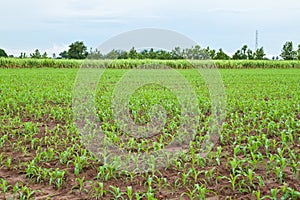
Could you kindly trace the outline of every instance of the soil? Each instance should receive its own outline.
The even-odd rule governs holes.
[[[4,158],[13,157],[11,167],[0,166],[0,178],[5,179],[11,186],[18,182],[21,185],[25,185],[39,192],[34,193],[34,198],[39,200],[46,199],[55,199],[59,200],[66,199],[97,199],[92,196],[92,192],[85,192],[91,190],[93,183],[97,182],[97,169],[102,163],[93,162],[80,173],[80,178],[85,177],[86,183],[83,191],[80,191],[74,173],[74,166],[71,164],[67,166],[60,164],[59,160],[54,160],[48,163],[42,163],[38,165],[45,168],[57,168],[68,171],[64,178],[65,183],[62,188],[58,189],[54,186],[50,186],[47,182],[42,182],[38,184],[25,176],[25,170],[26,166],[20,165],[18,163],[28,163],[35,157],[36,153],[34,150],[29,150],[25,156],[21,151],[12,150],[11,145],[4,145],[1,151]],[[172,167],[165,169],[161,169],[159,176],[167,178],[169,186],[159,188],[159,184],[153,184],[156,199],[180,199],[181,195],[189,190],[196,183],[206,185],[207,189],[213,191],[207,198],[211,200],[216,199],[226,199],[230,196],[234,199],[253,199],[254,197],[249,192],[249,188],[245,187],[244,193],[232,189],[231,184],[225,179],[217,178],[223,176],[230,177],[231,169],[226,164],[228,156],[233,158],[233,149],[229,139],[228,144],[222,144],[218,142],[213,150],[214,152],[217,146],[222,146],[224,152],[227,152],[227,156],[222,156],[220,160],[220,167],[213,161],[209,162],[205,167],[197,166],[195,168],[200,171],[208,171],[214,167],[213,177],[208,182],[203,173],[200,173],[198,178],[195,182],[190,176],[185,184],[176,181],[182,177],[180,173],[184,171]],[[125,175],[119,175],[116,179],[112,178],[107,181],[103,181],[105,190],[109,190],[111,185],[118,187],[125,192],[128,185],[132,186],[134,192],[137,191],[145,192],[145,186],[147,173],[136,174],[132,181]],[[265,185],[261,189],[261,196],[266,195],[270,195],[270,190],[274,188],[280,188],[284,185],[278,181],[275,174],[271,173],[267,175],[267,161],[258,163],[254,171],[256,175],[262,177]],[[55,121],[45,117],[45,121],[32,121],[39,124],[39,132],[35,137],[41,138],[45,136],[45,128],[53,129],[58,125],[62,127],[66,124]],[[297,191],[300,191],[300,180],[294,177],[291,167],[287,167],[284,171],[285,175],[283,179],[287,186],[293,188]],[[71,143],[64,147],[57,147],[53,144],[49,146],[42,146],[42,149],[53,148],[60,152],[73,145]],[[14,199],[12,192],[12,188],[9,188],[9,192],[5,196],[0,193],[0,199]],[[113,199],[112,193],[106,193],[103,199]],[[296,150],[300,148],[299,144],[289,147]],[[29,122],[31,118],[23,118],[22,122]],[[188,195],[183,195],[181,199],[189,199]],[[10,138],[12,142],[17,142],[17,138]],[[255,135],[255,130],[251,130],[250,135]],[[254,186],[260,184],[256,178]],[[30,141],[23,145],[30,147]],[[259,150],[264,156],[264,148]],[[174,184],[179,184],[178,188],[174,189]],[[267,128],[261,131],[267,134]],[[183,164],[189,166],[191,162],[187,162]],[[250,187],[250,191],[256,189]],[[278,198],[280,197],[281,193],[278,193]],[[281,140],[273,136],[276,140]],[[241,176],[237,179],[241,181]],[[63,133],[61,136],[66,137]],[[245,139],[244,143],[248,142]],[[22,127],[16,127],[19,129]]]

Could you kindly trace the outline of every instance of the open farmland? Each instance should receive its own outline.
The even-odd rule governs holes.
[[[198,97],[201,125],[198,130],[196,139],[192,142],[188,153],[184,154],[164,168],[137,173],[117,170],[108,163],[104,164],[91,154],[81,142],[79,134],[74,122],[72,107],[72,92],[78,69],[30,68],[32,69],[0,69],[0,199],[152,199],[264,199],[300,199],[300,69],[220,69],[227,97],[227,113],[219,140],[206,157],[200,157],[198,153],[205,133],[209,131],[207,124],[211,114],[209,96],[205,84],[193,70],[189,69],[178,70],[193,86]],[[138,152],[147,148],[154,151],[162,147],[157,142],[144,138],[125,141],[117,139],[123,135],[115,125],[110,105],[112,93],[117,83],[128,70],[122,69],[109,69],[104,72],[97,89],[96,106],[100,124],[112,140],[130,150]],[[176,125],[177,114],[176,99],[171,92],[154,85],[145,87],[133,94],[130,99],[133,119],[138,123],[145,123],[149,120],[147,114],[151,109],[145,105],[151,105],[159,103],[161,99],[165,100],[163,105],[168,112],[168,121],[162,137],[168,137],[169,130]]]

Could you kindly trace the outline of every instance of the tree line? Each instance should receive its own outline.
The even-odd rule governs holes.
[[[128,51],[122,50],[112,50],[106,54],[102,54],[98,49],[93,50],[92,47],[89,52],[86,45],[81,41],[77,41],[69,45],[69,49],[60,53],[57,57],[54,53],[51,58],[60,59],[156,59],[167,60],[186,59],[203,60],[207,59],[222,60],[261,60],[266,59],[264,49],[262,46],[254,51],[250,49],[247,45],[244,45],[231,56],[227,55],[221,47],[219,50],[211,49],[208,47],[202,49],[199,45],[189,48],[182,49],[179,47],[175,47],[172,51],[160,50],[154,50],[153,48],[147,49],[138,50],[133,47]],[[283,45],[280,55],[272,58],[274,60],[279,60],[280,58],[284,60],[300,60],[300,44],[298,45],[298,49],[294,50],[293,44],[290,40]],[[42,54],[37,48],[35,51],[28,56],[24,53],[20,54],[19,58],[29,58],[44,59],[49,58],[46,52]],[[12,56],[8,56],[4,50],[0,48],[0,57],[14,57]]]

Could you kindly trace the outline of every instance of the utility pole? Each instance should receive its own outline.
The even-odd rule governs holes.
[[[258,48],[258,30],[256,30],[256,39],[255,48],[255,52]]]

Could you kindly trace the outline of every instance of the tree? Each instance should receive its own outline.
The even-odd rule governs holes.
[[[118,52],[118,59],[128,59],[128,53],[129,52],[122,50]]]
[[[148,56],[149,54],[149,59],[156,59],[156,53],[155,53],[153,48],[152,47],[149,51]]]
[[[234,60],[244,60],[248,59],[247,50],[248,46],[247,45],[243,45],[243,46],[239,51],[238,49],[232,57]]]
[[[297,54],[298,52],[298,60],[300,60],[300,43],[298,46]]]
[[[90,59],[103,59],[104,56],[102,54],[98,49],[93,50],[91,47],[90,52],[91,53],[89,53],[87,58]]]
[[[213,59],[216,57],[216,50],[212,49],[211,51],[210,49],[208,53],[210,58]]]
[[[59,56],[64,59],[66,59],[70,56],[68,56],[68,52],[66,51],[64,51],[60,53]]]
[[[255,56],[255,55],[251,49],[248,49],[247,52],[247,57],[249,60],[253,60]]]
[[[250,49],[249,50],[247,45],[243,45],[243,47],[239,50],[236,51],[232,58],[236,60],[240,60],[242,59],[247,60],[245,59],[251,60],[255,59],[256,60],[260,60],[264,59],[265,54],[264,51],[263,47],[262,47],[258,49],[254,52]]]
[[[264,59],[264,57],[266,54],[265,55],[264,50],[262,46],[261,48],[259,48],[255,51],[254,55],[254,59],[256,60],[260,60]]]
[[[197,44],[194,48],[193,46],[191,50],[192,54],[192,59],[200,59],[201,57],[201,47],[198,45]]]
[[[87,48],[84,44],[83,42],[77,41],[76,42],[71,44],[70,46],[69,44],[68,57],[70,59],[83,59],[87,58],[88,55]]]
[[[45,51],[41,58],[44,59],[48,58],[48,56],[46,52]]]
[[[145,49],[141,51],[140,54],[140,58],[143,59],[148,59],[149,58],[148,51],[149,50]]]
[[[106,54],[105,57],[107,59],[117,59],[119,56],[118,51],[114,49],[113,50]]]
[[[241,51],[242,50],[237,50],[232,57],[234,60],[238,60],[243,59],[243,57]]]
[[[30,54],[31,59],[32,58],[39,59],[42,57],[38,49],[36,49],[34,53]]]
[[[290,41],[289,41],[284,44],[282,49],[281,52],[280,56],[285,60],[292,60],[296,59],[297,55],[297,52],[293,50],[293,43]]]
[[[182,59],[183,57],[183,53],[180,48],[181,47],[176,47],[171,51],[171,55],[172,59]]]
[[[213,59],[218,60],[228,60],[231,58],[224,52],[223,51],[221,47],[218,52],[216,54]]]
[[[192,49],[187,48],[183,50],[183,54],[185,59],[192,59],[193,57],[193,53]]]
[[[139,56],[137,52],[134,47],[132,47],[129,52],[128,54],[128,58],[133,59],[137,59]]]
[[[21,52],[21,53],[19,57],[20,58],[27,58],[27,57],[26,53]]]
[[[247,45],[243,45],[243,47],[241,49],[243,55],[246,55],[246,51],[248,47]]]
[[[158,50],[157,52],[156,50],[157,58],[157,59],[168,60],[166,59],[171,59],[171,54],[168,52],[164,50]]]
[[[2,49],[0,49],[0,57],[8,57],[8,56],[4,50]]]

